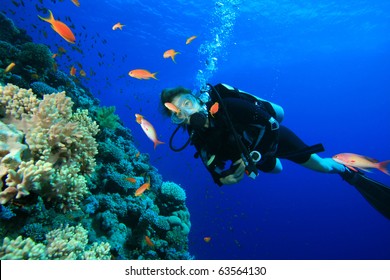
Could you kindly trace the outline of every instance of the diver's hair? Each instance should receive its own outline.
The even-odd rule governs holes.
[[[171,116],[171,111],[163,105],[167,102],[172,102],[173,98],[181,94],[190,94],[191,92],[192,91],[188,89],[181,86],[180,86],[173,88],[169,88],[163,89],[160,96],[161,100],[162,109],[162,113],[167,116]]]

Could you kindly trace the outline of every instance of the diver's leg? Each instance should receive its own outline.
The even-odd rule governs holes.
[[[339,163],[338,163],[331,158],[322,158],[316,154],[312,154],[309,159],[305,162],[300,164],[305,167],[319,172],[328,173],[344,173],[346,170],[345,166]]]
[[[276,162],[275,167],[268,173],[275,173],[273,174],[280,173],[283,169],[283,167],[280,160],[277,158],[276,157]]]

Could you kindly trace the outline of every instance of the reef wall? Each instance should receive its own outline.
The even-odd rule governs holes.
[[[149,156],[139,152],[133,141],[131,130],[123,126],[114,108],[99,107],[99,102],[88,89],[57,68],[52,54],[47,46],[34,43],[24,30],[18,29],[10,19],[0,12],[0,116],[0,239],[2,243],[0,250],[0,259],[193,259],[188,250],[188,235],[191,227],[190,214],[186,206],[186,195],[184,189],[172,182],[165,182],[155,168],[149,164]],[[135,191],[146,182],[151,186],[140,196],[134,196]]]

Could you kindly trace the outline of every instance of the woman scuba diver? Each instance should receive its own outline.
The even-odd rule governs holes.
[[[172,135],[170,145],[172,149],[178,151],[184,149],[187,144],[191,143],[197,150],[196,157],[200,157],[216,184],[220,186],[237,183],[242,180],[245,174],[254,179],[258,174],[258,170],[271,173],[278,173],[282,171],[282,165],[280,159],[286,159],[318,172],[340,174],[343,179],[355,186],[368,201],[378,210],[390,219],[390,189],[383,185],[366,177],[360,172],[354,171],[330,158],[322,158],[317,153],[325,150],[321,144],[310,146],[306,144],[291,130],[280,124],[284,116],[283,110],[280,106],[225,84],[218,84],[214,86],[210,85],[197,97],[190,90],[183,87],[169,88],[163,90],[160,96],[164,114],[171,117],[173,123],[187,130],[190,136],[188,142],[182,148],[176,149],[172,144],[172,140],[177,130]],[[231,164],[226,167],[227,162]]]

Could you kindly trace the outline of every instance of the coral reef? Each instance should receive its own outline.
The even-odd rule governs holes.
[[[111,258],[110,249],[110,245],[107,243],[94,243],[88,247],[88,236],[87,231],[80,225],[73,227],[68,226],[51,231],[46,236],[46,244],[34,242],[30,237],[25,239],[21,236],[19,236],[14,240],[12,240],[7,237],[4,239],[2,247],[0,249],[0,259],[5,260],[11,259],[18,260],[25,260],[29,259],[36,260],[43,260],[47,259],[56,260],[106,260]]]
[[[3,149],[5,156],[1,159],[0,174],[5,176],[6,187],[0,194],[0,203],[4,204],[15,197],[17,199],[28,196],[32,191],[49,200],[57,200],[59,208],[65,211],[69,209],[77,210],[80,202],[88,192],[84,175],[92,173],[95,167],[95,156],[97,152],[97,144],[94,137],[99,131],[98,126],[88,116],[85,110],[72,113],[72,107],[73,103],[70,98],[65,96],[65,92],[49,95],[45,95],[42,101],[38,100],[31,90],[27,91],[12,85],[8,85],[4,87],[0,86],[0,103],[3,107],[3,118],[0,124],[5,140],[0,143],[7,149]],[[5,123],[14,123],[19,130],[12,134]],[[24,135],[26,144],[20,143]],[[24,152],[28,145],[28,153]]]
[[[115,114],[115,110],[116,110],[115,106],[111,106],[109,107],[102,107],[98,109],[97,114],[97,120],[100,126],[102,127],[109,128],[115,130],[119,125],[118,120],[119,122],[119,116]]]
[[[172,182],[164,182],[162,177],[149,162],[149,155],[140,152],[134,144],[131,130],[123,126],[113,107],[100,107],[99,102],[88,89],[63,72],[54,67],[50,52],[46,46],[34,44],[26,32],[15,27],[13,22],[0,13],[0,133],[0,241],[3,240],[0,252],[0,259],[193,259],[188,250],[188,236],[191,227],[190,214],[186,206],[186,193],[180,186]],[[134,192],[148,180],[151,188],[136,198]],[[4,68],[12,62],[16,63],[12,71],[4,74]]]

